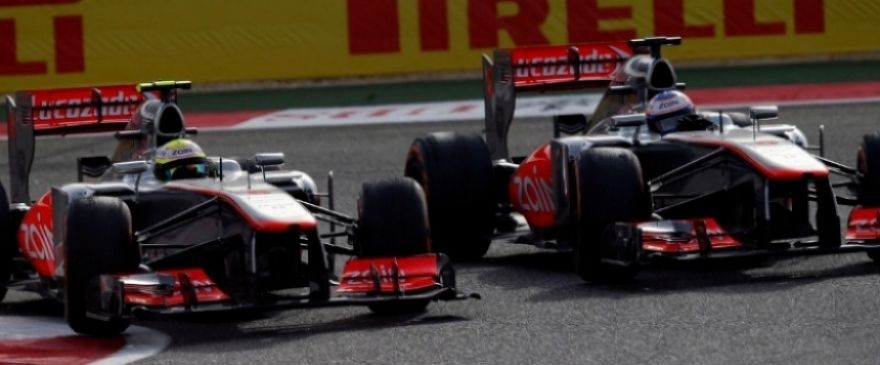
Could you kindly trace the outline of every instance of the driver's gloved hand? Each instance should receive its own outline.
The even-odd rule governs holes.
[[[714,125],[711,121],[698,114],[691,114],[680,118],[678,125],[678,131],[699,131],[713,129]]]

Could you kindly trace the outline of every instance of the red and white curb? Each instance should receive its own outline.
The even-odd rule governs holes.
[[[208,130],[214,129],[235,130],[287,128],[407,123],[425,123],[447,121],[471,121],[484,119],[484,100],[467,100],[463,101],[328,108],[295,108],[271,112],[261,111],[231,113],[206,113],[190,114],[187,123]],[[695,89],[686,91],[700,109],[725,109],[742,108],[753,105],[809,105],[880,102],[880,82],[872,82],[805,84]],[[589,114],[594,111],[601,97],[599,93],[545,96],[527,96],[516,99],[515,118],[545,117],[568,114]]]
[[[108,338],[98,338],[76,335],[61,318],[17,316],[0,316],[0,364],[78,365],[83,364],[109,365],[126,364],[155,355],[167,347],[170,342],[170,337],[163,333],[147,328],[136,326],[129,327],[122,335]]]
[[[482,100],[466,100],[468,101],[440,102],[333,108],[309,108],[289,109],[251,118],[231,127],[231,129],[261,129],[358,125],[407,123],[425,123],[447,121],[469,121],[484,119],[485,106]],[[588,114],[595,110],[601,97],[601,94],[579,94],[520,98],[516,104],[516,117],[521,118],[540,117],[569,114]]]

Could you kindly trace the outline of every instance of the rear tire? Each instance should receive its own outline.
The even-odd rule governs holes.
[[[359,221],[356,250],[358,257],[380,257],[417,255],[431,252],[427,214],[424,194],[419,186],[414,180],[403,177],[397,177],[387,180],[363,185],[358,204]]]
[[[872,134],[863,135],[863,141],[859,148],[857,158],[857,169],[862,175],[859,180],[858,195],[858,203],[864,206],[875,206],[880,205],[880,132]]]
[[[615,240],[614,223],[649,219],[651,215],[651,200],[643,181],[639,161],[631,151],[620,148],[594,148],[582,152],[576,166],[577,206],[579,229],[577,243],[575,249],[575,267],[579,276],[587,282],[617,282],[631,280],[639,271],[638,264],[633,264],[627,267],[616,266],[601,262],[603,245]]]
[[[448,132],[428,134],[414,140],[407,155],[405,175],[418,181],[425,192],[428,205],[428,214],[432,231],[432,242],[434,251],[446,253],[456,259],[476,259],[482,257],[488,250],[494,229],[495,203],[493,188],[492,164],[488,149],[480,136],[473,134],[459,134]]]
[[[11,231],[10,213],[8,200],[5,189],[0,182],[0,302],[2,302],[8,290],[6,286],[11,278],[12,272],[12,261],[15,250],[17,250],[14,232]]]
[[[129,319],[118,316],[111,316],[107,321],[91,318],[86,315],[89,305],[99,296],[95,280],[101,274],[135,272],[139,265],[138,251],[132,241],[132,223],[129,208],[119,199],[107,197],[91,197],[73,201],[69,206],[67,224],[64,297],[65,316],[69,325],[75,332],[95,336],[112,336],[123,332],[129,325]]]

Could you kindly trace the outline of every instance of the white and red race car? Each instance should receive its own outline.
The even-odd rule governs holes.
[[[631,279],[645,263],[658,259],[685,260],[741,256],[783,256],[865,251],[876,261],[880,260],[880,134],[865,135],[858,150],[858,166],[852,167],[823,158],[822,143],[816,148],[809,147],[803,133],[792,125],[763,123],[778,116],[776,106],[755,106],[746,113],[699,111],[700,127],[663,134],[648,129],[645,111],[652,96],[665,91],[683,89],[670,62],[661,56],[661,46],[681,44],[681,38],[657,37],[630,41],[496,50],[493,58],[484,55],[485,135],[439,132],[417,138],[410,147],[404,174],[419,181],[427,195],[434,247],[455,257],[481,257],[493,239],[573,251],[576,270],[587,281]],[[606,90],[592,114],[554,116],[554,139],[535,148],[528,156],[511,156],[508,150],[508,130],[514,118],[515,100],[520,93],[591,89],[599,86]],[[842,233],[839,205],[853,206]]]
[[[362,185],[357,218],[319,206],[319,199],[332,196],[318,193],[313,180],[300,171],[280,169],[284,161],[282,153],[259,153],[247,161],[211,157],[207,176],[166,182],[155,179],[150,154],[167,140],[196,133],[186,127],[176,97],[178,88],[189,88],[189,82],[162,82],[132,85],[20,92],[6,99],[9,113],[10,201],[0,184],[0,298],[10,289],[32,290],[63,302],[68,323],[77,332],[94,335],[110,335],[126,330],[132,311],[175,312],[222,310],[245,307],[312,307],[342,305],[366,305],[376,312],[421,311],[433,300],[465,299],[455,288],[454,272],[446,256],[430,252],[429,230],[423,191],[413,180],[398,178]],[[113,131],[120,142],[113,156],[84,157],[77,159],[79,181],[60,185],[31,201],[28,181],[38,136]],[[334,280],[333,255],[350,255],[339,280]],[[336,244],[334,240],[348,237],[348,245]],[[325,225],[336,229],[331,232],[318,232]]]

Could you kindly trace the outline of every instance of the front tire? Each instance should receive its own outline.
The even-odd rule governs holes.
[[[383,181],[364,184],[358,202],[358,226],[356,252],[359,257],[379,257],[419,255],[431,252],[426,204],[423,191],[413,179],[397,177]]]
[[[359,257],[397,257],[431,253],[426,203],[422,189],[415,181],[409,178],[398,177],[389,180],[364,184],[358,203],[359,220],[356,250]],[[429,303],[428,299],[416,301],[396,301],[371,304],[367,306],[373,313],[381,315],[416,313],[424,312]]]
[[[651,212],[651,200],[643,181],[639,161],[631,151],[621,148],[594,148],[582,152],[577,162],[575,175],[577,191],[578,237],[575,249],[575,267],[579,276],[587,282],[618,282],[632,279],[639,271],[639,266],[635,263],[625,267],[617,266],[602,262],[603,246],[616,242],[614,227],[615,223],[650,219]]]
[[[65,317],[70,327],[78,333],[96,336],[112,336],[123,332],[129,325],[129,319],[112,314],[108,320],[100,320],[86,316],[91,303],[97,300],[98,290],[95,279],[103,274],[133,272],[137,270],[139,263],[138,251],[132,241],[132,225],[130,210],[121,200],[108,197],[91,197],[73,201],[69,206],[67,224],[64,297]]]
[[[857,158],[857,169],[860,174],[857,198],[860,205],[867,206],[876,206],[880,205],[880,132],[877,133],[864,135],[863,140],[859,148]]]
[[[407,155],[405,175],[414,179],[421,185],[427,198],[429,217],[432,230],[432,240],[434,251],[446,253],[457,259],[476,259],[482,257],[488,250],[494,229],[495,203],[493,188],[492,164],[488,149],[481,137],[475,134],[460,134],[448,132],[427,134],[414,140]]]

